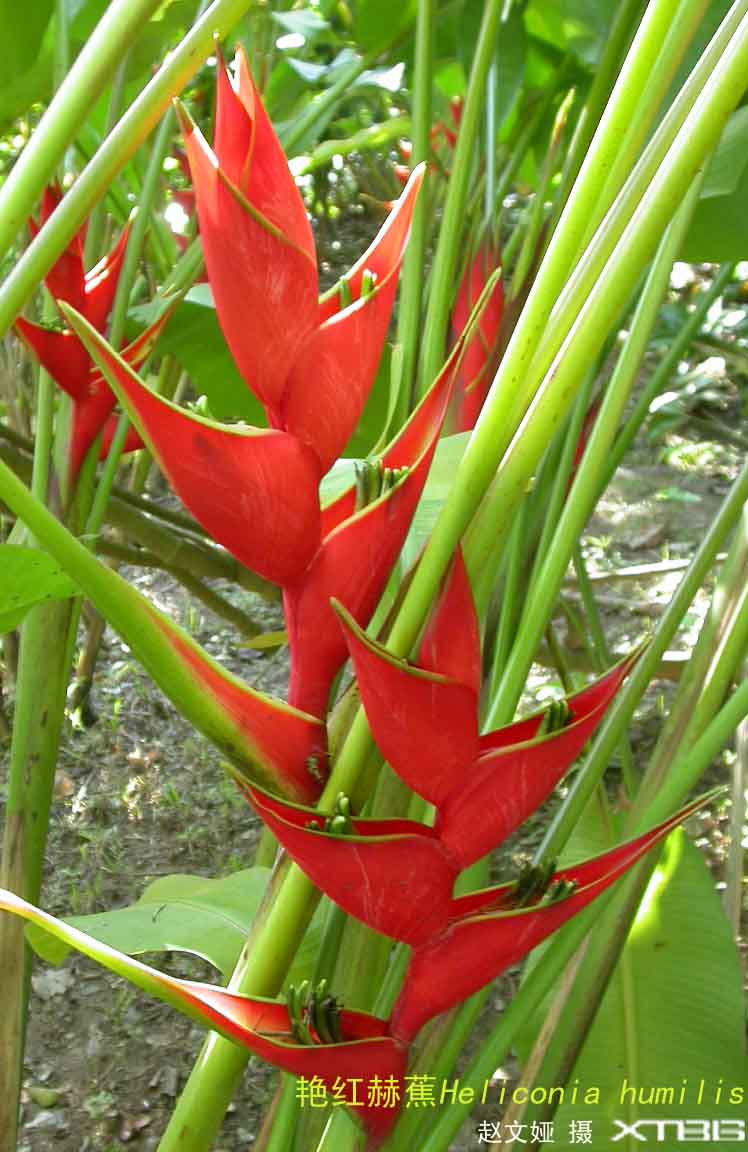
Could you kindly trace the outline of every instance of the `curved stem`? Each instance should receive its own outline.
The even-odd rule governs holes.
[[[449,312],[454,291],[454,280],[462,237],[476,142],[485,96],[485,85],[491,61],[495,53],[497,32],[503,6],[501,0],[486,0],[484,12],[455,149],[453,166],[448,186],[438,245],[435,254],[431,282],[431,293],[425,325],[423,355],[419,385],[419,395],[423,396],[436,378],[444,358]]]

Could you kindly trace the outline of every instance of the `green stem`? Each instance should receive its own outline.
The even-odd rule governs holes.
[[[495,728],[513,716],[537,647],[543,634],[578,539],[599,496],[598,477],[603,470],[629,395],[635,383],[638,370],[668,282],[673,261],[678,253],[698,195],[700,181],[696,181],[662,239],[635,312],[628,338],[620,355],[571,489],[560,510],[558,504],[552,508],[546,523],[556,526],[552,542],[544,556],[525,603],[514,646],[489,714],[489,725]],[[579,411],[577,423],[582,426]]]
[[[128,240],[115,298],[110,324],[109,341],[115,349],[119,349],[123,341],[130,297],[142,253],[149,221],[159,191],[163,162],[171,142],[174,123],[173,113],[170,109],[163,118],[150,154],[137,212]],[[116,476],[129,425],[128,417],[123,414],[119,419],[97,488],[87,526],[87,533],[96,537],[103,522],[106,508]]]
[[[454,294],[454,283],[473,168],[475,147],[485,95],[486,78],[496,49],[497,32],[503,5],[501,0],[486,0],[461,120],[431,277],[431,290],[424,332],[423,355],[419,384],[419,396],[423,396],[437,376],[444,357],[450,308]]]
[[[0,256],[5,256],[62,159],[66,149],[87,117],[129,47],[140,35],[145,25],[159,6],[161,0],[113,0],[64,80],[7,179],[0,193]]]
[[[399,371],[391,383],[395,393],[392,418],[389,427],[391,433],[402,426],[409,407],[419,354],[425,259],[430,211],[430,177],[427,169],[414,210],[403,268],[398,315],[397,344],[400,349]],[[432,110],[434,16],[434,0],[423,0],[418,4],[412,110],[412,165],[429,160]]]
[[[582,257],[576,264],[578,249],[589,219],[595,218],[605,173],[620,149],[621,135],[608,138],[611,123],[616,125],[619,133],[625,132],[628,116],[635,110],[651,58],[651,38],[661,30],[659,24],[644,31],[654,7],[648,9],[574,189],[559,222],[493,386],[501,394],[505,427],[514,429],[533,398],[600,277],[616,288],[610,261],[639,208],[661,183],[668,160],[689,151],[687,123],[701,122],[707,133],[732,111],[732,99],[728,96],[726,112],[718,111],[719,99],[712,109],[712,91],[720,62],[730,58],[734,66],[743,44],[748,0],[737,0],[671,106]],[[687,173],[687,183],[671,203],[678,202],[704,158],[703,154]],[[632,56],[642,54],[646,68],[627,66]],[[713,147],[720,132],[714,132],[708,151]],[[723,97],[730,91],[719,82]]]
[[[90,215],[84,246],[86,267],[94,266],[103,254],[106,218],[106,196],[102,196],[95,205]],[[129,57],[129,51],[123,57],[114,75],[109,100],[104,136],[108,136],[120,118],[124,97]],[[126,208],[124,214],[125,218],[127,214]]]
[[[594,134],[597,128],[617,77],[622,59],[632,36],[634,25],[644,6],[644,0],[625,0],[617,8],[602,55],[595,68],[591,86],[577,123],[570,147],[552,224],[551,233],[555,231],[555,227],[578,175]]]
[[[249,7],[251,0],[215,0],[211,7],[174,50],[118,123],[47,223],[14,266],[0,290],[0,335],[4,334],[61,253],[82,225],[97,201],[161,118],[173,97],[179,93],[214,49],[214,35],[225,36]],[[9,241],[14,239],[20,225],[30,212],[48,176],[45,169],[44,180],[34,181],[23,196],[13,191],[19,184],[14,181],[11,190],[17,205]],[[128,22],[138,8],[145,8],[145,0],[119,0],[115,6],[118,11],[127,8]],[[12,181],[10,176],[0,195],[0,206],[5,207]],[[7,229],[11,212],[3,210],[0,238]],[[148,0],[149,7],[155,10],[160,0]],[[62,140],[63,151],[75,132]],[[54,122],[54,137],[63,132]]]
[[[311,101],[307,109],[287,130],[280,133],[280,138],[285,152],[289,157],[295,155],[297,147],[302,143],[306,134],[322,116],[327,115],[346,94],[352,83],[372,64],[372,57],[367,55],[359,58],[350,65],[330,88]]]
[[[630,721],[638,702],[646,689],[664,653],[672,641],[685,614],[711,568],[728,535],[739,518],[748,496],[748,463],[741,471],[663,615],[651,640],[620,692],[599,730],[589,755],[537,851],[536,860],[558,857],[600,781]]]
[[[602,191],[596,214],[589,222],[585,237],[579,247],[583,249],[628,176],[631,166],[631,158],[637,156],[646,138],[654,114],[659,108],[666,95],[687,48],[693,38],[708,5],[708,0],[681,0],[677,12],[667,28],[665,41],[642,90],[640,100],[626,127],[626,133],[619,152],[614,158]]]

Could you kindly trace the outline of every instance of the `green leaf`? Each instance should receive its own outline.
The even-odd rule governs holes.
[[[219,420],[241,420],[258,427],[267,427],[267,418],[263,407],[248,388],[238,371],[218,322],[209,284],[198,284],[191,289],[185,298],[177,305],[158,342],[158,350],[161,355],[170,354],[188,374],[196,391],[207,397],[211,413]],[[151,304],[131,309],[130,318],[142,328],[151,323],[157,316]]]
[[[313,40],[329,30],[330,26],[328,22],[320,17],[318,13],[311,9],[305,9],[286,12],[272,12],[270,17],[283,29],[289,33],[303,36],[304,40]]]
[[[3,87],[19,77],[33,66],[37,60],[54,7],[54,0],[36,0],[31,4],[23,4],[15,0],[0,0],[0,71]]]
[[[357,0],[354,12],[354,37],[359,47],[364,51],[377,51],[385,48],[409,28],[415,20],[417,9],[417,0]]]
[[[77,595],[78,587],[62,570],[55,560],[46,553],[36,548],[21,547],[4,543],[0,548],[0,634],[6,633],[17,627],[28,610],[35,604],[52,599],[63,599]]]
[[[234,968],[268,883],[270,868],[253,867],[219,879],[183,874],[164,876],[149,885],[134,905],[91,915],[66,918],[65,923],[86,932],[97,940],[131,956],[169,951],[184,952],[201,957],[218,969],[226,981]],[[68,954],[70,945],[32,924],[26,928],[27,939],[37,954],[49,963],[60,964]],[[311,968],[320,937],[318,920],[312,926],[294,964],[296,978],[303,978]]]
[[[717,196],[728,196],[736,191],[748,163],[748,107],[743,107],[736,110],[728,120],[718,146],[707,167],[700,195],[701,200]]]
[[[746,165],[733,192],[729,195],[714,195],[698,200],[680,256],[682,260],[695,263],[734,261],[748,256],[748,213],[745,208],[748,203],[748,167]]]
[[[586,65],[593,66],[598,59],[607,38],[617,5],[609,0],[531,0],[526,9],[525,20],[528,33],[533,37],[563,52],[569,51]]]
[[[744,1044],[745,1010],[739,957],[713,881],[702,856],[680,829],[668,838],[613,978],[568,1083],[580,1084],[580,1094],[575,1104],[567,1098],[555,1116],[556,1131],[567,1132],[572,1121],[587,1120],[591,1124],[593,1150],[608,1152],[617,1119],[631,1125],[639,1119],[746,1117],[748,1105],[725,1104],[729,1085],[743,1085],[748,1071]],[[644,1091],[655,1086],[665,1090],[648,1105],[621,1093],[625,1081]],[[549,1007],[545,1004],[517,1047],[524,1059]],[[599,1088],[599,1101],[580,1102],[584,1087]],[[726,1087],[721,1105],[715,1102],[714,1090],[722,1082]],[[584,856],[604,845],[590,845],[588,821]],[[701,1102],[697,1096],[702,1079],[706,1087]],[[682,1145],[668,1142],[657,1146],[674,1148]],[[686,1088],[683,1103],[678,1098],[680,1088]],[[534,954],[533,963],[542,963],[542,955]],[[575,857],[582,843],[577,836]]]
[[[507,19],[500,24],[496,41],[496,66],[494,72],[496,80],[496,126],[500,128],[510,111],[523,82],[525,67],[527,40],[522,13],[515,7],[511,11]],[[483,0],[466,0],[458,33],[458,54],[464,73],[468,75],[471,69],[484,9]]]

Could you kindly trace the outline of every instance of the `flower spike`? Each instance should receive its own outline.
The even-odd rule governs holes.
[[[319,537],[318,464],[315,455],[296,439],[280,431],[222,425],[186,412],[153,392],[80,316],[66,314],[141,432],[178,495],[208,532],[241,562],[268,580],[283,584],[302,571],[316,549]]]
[[[291,658],[289,701],[303,710],[320,716],[325,710],[332,680],[346,659],[346,645],[341,629],[337,626],[330,600],[339,599],[360,625],[368,623],[403,544],[426,481],[451,392],[455,364],[452,357],[411,418],[375,467],[384,480],[384,469],[406,470],[385,493],[357,512],[355,484],[322,512],[323,537],[321,547],[302,577],[283,591]]]
[[[10,892],[0,889],[0,909],[25,919],[190,1018],[232,1040],[277,1067],[308,1079],[317,1077],[334,1096],[348,1104],[369,1135],[370,1149],[381,1142],[397,1116],[397,1107],[385,1107],[370,1099],[369,1083],[392,1079],[401,1087],[404,1078],[407,1055],[405,1048],[387,1035],[387,1022],[368,1014],[334,1007],[335,1029],[340,1039],[324,1042],[314,1026],[327,1006],[314,1004],[306,1031],[306,1042],[298,1041],[298,1026],[286,1005],[270,1000],[245,996],[210,984],[175,978],[103,943],[84,932],[40,910]]]
[[[457,870],[444,852],[433,829],[414,821],[395,819],[390,820],[346,819],[342,831],[335,830],[335,817],[328,818],[314,809],[300,807],[268,795],[254,785],[242,787],[248,801],[291,857],[320,889],[344,910],[378,932],[417,947],[448,925]]]
[[[302,201],[247,70],[239,53],[241,89],[232,104],[225,78],[218,89],[222,100],[215,153],[178,105],[196,196],[199,225],[208,276],[213,290],[218,319],[242,377],[270,412],[273,424],[279,424],[279,406],[290,369],[317,321],[317,271],[313,237]],[[246,173],[241,174],[232,140],[239,141],[251,140]],[[244,125],[237,134],[236,124]]]
[[[627,843],[579,865],[559,870],[549,877],[545,892],[537,903],[528,907],[514,907],[511,901],[517,886],[502,886],[456,899],[453,904],[454,918],[448,932],[414,953],[390,1023],[393,1036],[408,1045],[427,1021],[465,999],[513,965],[605,891],[675,827],[705,803],[702,797],[646,833]]]

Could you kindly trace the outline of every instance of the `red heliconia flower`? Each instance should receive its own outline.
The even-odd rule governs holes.
[[[449,427],[456,432],[470,431],[474,427],[488,392],[497,364],[500,331],[504,308],[503,286],[500,278],[494,286],[482,312],[477,328],[465,351],[460,378],[456,386],[452,413],[448,420]],[[481,296],[489,278],[502,265],[499,249],[488,237],[479,244],[474,256],[467,266],[459,287],[451,318],[452,340],[458,339],[465,329],[471,313]]]
[[[477,719],[480,672],[478,625],[464,563],[459,552],[420,643],[418,666],[396,659],[364,634],[351,615],[337,606],[371,731],[385,759],[410,788],[436,807],[434,828],[413,821],[355,819],[346,837],[325,832],[324,819],[310,809],[291,805],[252,787],[244,788],[249,800],[280,842],[316,884],[348,912],[383,933],[415,946],[445,930],[452,915],[452,889],[460,872],[499,845],[546,800],[597,728],[635,657],[625,660],[605,676],[567,699],[560,728],[546,733],[542,729],[547,713],[540,713],[479,737]],[[357,851],[349,851],[352,835]]]
[[[93,363],[81,342],[70,329],[61,330],[32,323],[20,316],[15,323],[16,330],[57,384],[74,400],[69,461],[71,477],[76,475],[88,450],[100,432],[103,432],[101,456],[106,457],[117,425],[112,411],[117,401],[101,376],[95,371]],[[71,305],[99,332],[103,332],[114,301],[128,236],[128,226],[124,229],[115,247],[87,274],[84,269],[83,244],[86,230],[85,226],[71,242],[44,279],[56,302]],[[144,361],[152,348],[166,320],[165,316],[124,350],[123,354],[129,362],[138,365]],[[55,185],[46,189],[42,201],[39,225],[30,220],[29,225],[34,236],[46,222],[61,200],[61,193]],[[124,451],[131,451],[143,446],[136,432],[131,430]]]
[[[331,596],[344,600],[358,623],[367,624],[403,543],[425,483],[450,396],[461,349],[457,347],[434,385],[380,460],[366,464],[368,478],[376,488],[362,499],[361,485],[354,484],[330,504],[320,510],[318,490],[320,471],[317,455],[301,439],[282,430],[223,425],[188,412],[154,394],[92,329],[68,311],[70,321],[99,365],[180,498],[209,533],[247,567],[283,587],[291,658],[290,704],[308,714],[324,715],[333,678],[348,656],[345,641],[330,606]]]
[[[339,1008],[331,997],[328,1008],[322,1007],[323,1020],[304,1015],[305,1042],[300,1042],[288,1005],[276,1001],[245,996],[207,983],[175,978],[124,954],[25,902],[10,892],[0,889],[0,910],[11,912],[40,926],[149,993],[171,1004],[184,1014],[242,1046],[269,1063],[289,1073],[323,1085],[335,1101],[346,1103],[367,1132],[369,1149],[378,1146],[397,1117],[397,1106],[384,1107],[376,1101],[375,1084],[395,1083],[396,1097],[401,1099],[408,1050],[388,1034],[388,1022],[370,1014]],[[323,1038],[317,1028],[331,1021],[337,1038]]]
[[[358,509],[359,494],[355,484],[322,510],[320,546],[299,579],[284,588],[284,603],[291,658],[289,700],[295,707],[319,716],[325,713],[332,681],[348,656],[345,641],[331,609],[331,599],[343,600],[354,618],[364,627],[375,609],[406,536],[427,477],[452,390],[457,357],[452,357],[426,396],[380,459],[367,466],[379,483],[384,483],[382,494]],[[388,473],[393,484],[387,489]]]
[[[578,865],[548,872],[528,900],[520,880],[455,898],[452,890],[460,870],[436,828],[401,819],[344,819],[342,828],[335,829],[335,816],[288,803],[252,785],[240,784],[249,802],[299,867],[341,908],[373,929],[409,945],[414,950],[402,990],[392,1015],[391,1035],[407,1046],[426,1021],[470,996],[524,956],[609,887],[667,833],[704,803],[702,798],[638,838]]]
[[[427,1021],[463,1001],[520,960],[603,893],[671,831],[704,805],[701,797],[665,821],[636,838],[594,858],[553,872],[541,897],[532,904],[518,906],[519,884],[486,889],[454,900],[452,921],[446,931],[423,947],[415,949],[390,1020],[391,1035],[408,1045]]]
[[[55,382],[73,400],[73,411],[69,461],[70,475],[76,476],[86,455],[100,431],[103,435],[100,457],[104,458],[109,450],[117,422],[113,414],[116,398],[94,365],[85,348],[71,329],[57,330],[30,322],[19,316],[15,323],[16,330]],[[123,351],[123,357],[136,366],[144,362],[152,349],[167,319],[165,314],[159,321],[144,332]],[[125,451],[132,451],[142,447],[144,442],[133,428],[125,446]]]
[[[196,127],[183,115],[186,147],[193,178],[204,256],[220,323],[241,374],[267,410],[271,426],[294,436],[314,452],[323,475],[343,450],[358,421],[375,376],[389,322],[413,208],[423,175],[423,166],[416,170],[372,245],[344,278],[344,291],[333,290],[319,301],[316,256],[310,222],[286,159],[254,85],[243,51],[237,53],[235,86],[222,62],[219,67],[215,136],[212,150]]]

